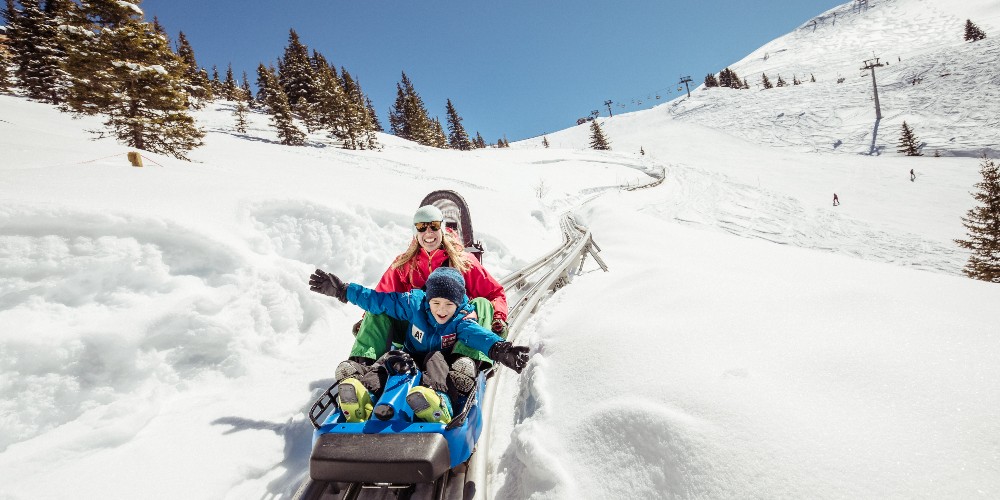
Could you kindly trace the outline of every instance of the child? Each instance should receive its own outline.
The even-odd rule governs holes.
[[[444,354],[451,354],[457,340],[520,373],[528,360],[528,347],[514,346],[473,319],[492,320],[492,314],[479,314],[490,302],[481,298],[470,302],[465,295],[465,280],[460,272],[451,267],[441,267],[434,270],[426,280],[426,290],[413,290],[409,292],[377,292],[354,283],[345,284],[336,276],[317,269],[310,277],[309,284],[312,291],[334,297],[344,303],[350,302],[371,313],[384,314],[409,323],[403,350],[412,355],[423,371],[422,386],[413,387],[406,398],[415,415],[425,421],[447,423],[452,419],[451,399],[448,395],[450,381],[457,392],[467,393],[473,386],[475,371],[468,357],[453,359],[450,372]],[[372,393],[379,393],[385,374],[378,361],[369,368],[349,359],[337,368],[339,405],[350,423],[368,420],[372,409]]]

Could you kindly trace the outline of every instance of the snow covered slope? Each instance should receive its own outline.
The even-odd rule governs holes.
[[[98,120],[76,119],[18,97],[0,96],[0,498],[288,498],[306,471],[311,427],[303,414],[349,349],[359,311],[308,291],[306,276],[318,266],[369,286],[411,238],[410,217],[420,199],[432,189],[456,189],[468,200],[487,251],[485,265],[498,276],[516,269],[560,243],[557,220],[568,209],[592,229],[611,272],[605,274],[591,262],[524,327],[520,341],[532,345],[532,361],[520,378],[503,369],[490,449],[490,493],[499,498],[1000,498],[1000,340],[1000,287],[961,277],[965,254],[950,241],[965,234],[959,218],[974,202],[969,193],[978,176],[974,149],[991,143],[986,131],[996,123],[995,82],[975,91],[965,115],[943,105],[954,88],[932,87],[929,81],[885,93],[893,107],[931,88],[930,106],[904,112],[927,145],[945,125],[962,131],[942,158],[895,155],[888,109],[876,144],[891,154],[867,156],[871,132],[870,102],[832,103],[828,95],[866,84],[857,74],[836,85],[837,66],[792,64],[791,54],[818,52],[819,33],[863,25],[890,11],[911,16],[876,31],[887,40],[935,29],[928,16],[971,18],[992,37],[976,44],[928,42],[880,71],[880,79],[910,61],[946,61],[942,46],[966,56],[980,50],[994,59],[974,71],[971,54],[953,67],[971,79],[995,78],[996,3],[872,0],[866,14],[824,13],[814,35],[808,24],[733,67],[742,76],[789,67],[816,72],[818,83],[766,91],[697,90],[693,98],[603,121],[614,151],[586,151],[586,126],[549,135],[550,150],[533,141],[473,152],[432,150],[383,135],[384,151],[342,151],[315,134],[305,148],[280,146],[263,115],[253,114],[247,134],[235,133],[232,103],[218,103],[196,114],[208,133],[192,164],[148,153],[145,168],[129,167],[122,145],[90,135]],[[617,186],[642,182],[664,169],[667,180],[655,189],[627,192]],[[867,48],[843,56],[844,67],[853,69]],[[824,113],[792,124],[785,115]],[[760,128],[733,126],[743,120],[768,123]]]
[[[751,85],[749,90],[698,87],[689,98],[680,97],[650,110],[602,119],[603,128],[615,144],[637,151],[628,123],[635,119],[642,123],[668,118],[690,126],[696,124],[722,131],[752,143],[803,151],[896,155],[903,120],[914,129],[926,155],[980,157],[984,151],[994,156],[1000,151],[1000,33],[1000,6],[993,1],[869,0],[867,8],[857,9],[853,0],[806,21],[798,29],[763,46],[728,66]],[[885,65],[876,69],[882,120],[876,123],[870,71],[861,70],[865,61],[876,57]],[[988,33],[987,39],[972,43],[963,40],[965,22],[970,19]],[[659,130],[654,127],[643,131],[651,137],[640,142],[648,151],[659,137],[668,142],[675,137],[670,129]],[[762,90],[762,73],[776,84],[779,74],[789,86]],[[548,140],[565,144],[562,133],[551,134]],[[697,85],[706,75],[690,75]],[[537,146],[541,138],[521,142]],[[587,145],[576,140],[568,142],[579,148]],[[804,82],[793,87],[793,76]]]

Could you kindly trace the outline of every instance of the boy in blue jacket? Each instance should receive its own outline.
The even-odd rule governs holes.
[[[404,350],[414,357],[423,372],[422,385],[412,388],[406,399],[417,417],[425,421],[447,423],[451,421],[452,411],[448,381],[452,382],[453,393],[468,393],[473,389],[475,374],[474,362],[470,358],[451,354],[457,339],[469,347],[486,353],[488,357],[520,373],[528,360],[528,347],[514,346],[475,320],[481,318],[488,323],[492,318],[492,305],[485,299],[468,300],[465,294],[465,280],[460,272],[451,267],[441,267],[434,270],[426,280],[425,290],[413,290],[409,292],[377,292],[355,283],[345,284],[336,276],[317,269],[310,277],[309,284],[312,291],[334,297],[344,303],[350,302],[373,314],[384,314],[410,323],[404,343]],[[379,393],[386,373],[379,363],[367,367],[349,359],[337,367],[338,404],[350,423],[368,420],[372,410],[373,393]],[[450,371],[446,355],[452,358]]]

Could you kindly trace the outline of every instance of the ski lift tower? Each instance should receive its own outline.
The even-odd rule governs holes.
[[[691,80],[690,76],[684,76],[680,78],[679,86],[682,82],[684,84],[687,91],[687,95],[689,99],[690,97],[690,92],[689,85],[688,85],[691,81]]]
[[[879,62],[879,57],[875,57],[871,59],[863,61],[864,66],[860,70],[870,70],[872,78],[874,100],[876,111],[876,119],[880,120],[882,117],[877,89],[875,73],[875,68],[885,66],[885,64]]]
[[[611,100],[607,100],[604,103],[606,107],[607,106],[609,113],[609,117],[613,117],[611,106],[612,105],[612,101]]]

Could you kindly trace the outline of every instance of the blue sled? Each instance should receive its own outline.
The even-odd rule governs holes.
[[[405,401],[409,388],[419,385],[422,375],[409,355],[401,351],[394,351],[392,361],[384,363],[389,373],[384,392],[375,404],[372,416],[366,423],[348,423],[336,403],[336,385],[330,387],[312,406],[308,415],[315,428],[310,463],[310,476],[314,481],[333,482],[410,484],[434,482],[451,469],[465,463],[474,451],[483,427],[481,403],[490,369],[478,373],[476,391],[463,400],[453,401],[455,416],[450,424],[422,422],[414,418],[413,411]]]

